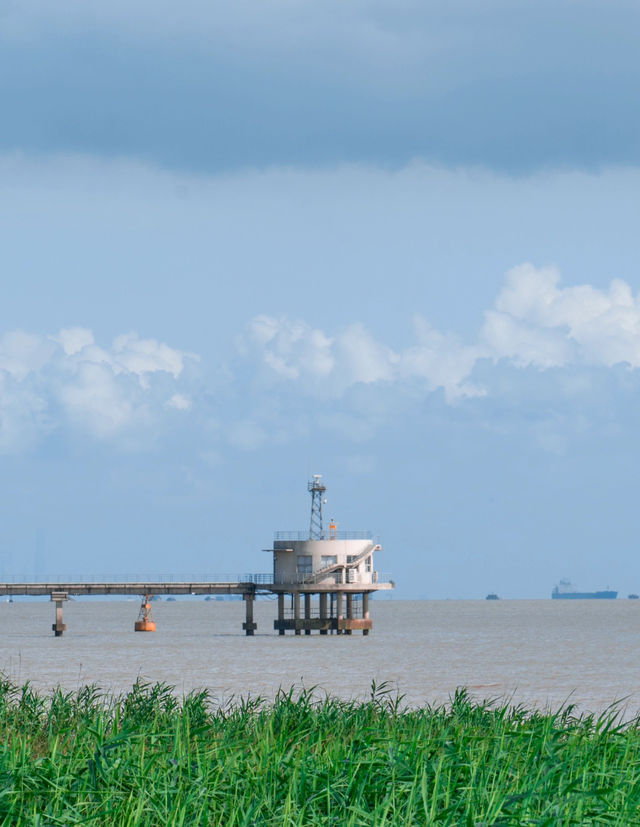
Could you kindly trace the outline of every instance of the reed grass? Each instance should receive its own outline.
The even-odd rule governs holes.
[[[618,706],[599,716],[577,714],[571,706],[545,713],[513,705],[473,701],[465,690],[459,690],[447,705],[410,709],[384,685],[373,685],[370,700],[362,702],[317,697],[311,690],[280,692],[274,700],[242,699],[221,706],[212,704],[206,690],[178,699],[168,685],[139,682],[124,696],[105,695],[92,685],[70,694],[59,690],[47,696],[4,680],[0,681],[0,825],[92,825],[126,827],[137,825],[311,826],[410,825],[640,825],[640,726],[637,720],[622,723]]]

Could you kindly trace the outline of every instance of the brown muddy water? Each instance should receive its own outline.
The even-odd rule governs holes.
[[[356,633],[350,636],[279,636],[272,630],[277,605],[272,601],[256,601],[257,634],[249,639],[243,634],[244,603],[197,600],[153,603],[156,633],[133,633],[138,607],[137,601],[80,601],[65,603],[64,618],[69,631],[56,640],[51,631],[55,608],[48,602],[0,603],[0,670],[15,682],[31,681],[36,687],[48,690],[58,685],[70,690],[91,682],[106,690],[125,691],[138,678],[172,684],[179,693],[206,687],[217,702],[246,695],[273,697],[279,687],[310,686],[344,698],[367,698],[372,680],[389,682],[412,705],[445,701],[457,687],[466,686],[478,698],[506,698],[543,708],[574,702],[581,710],[600,711],[616,700],[625,699],[628,717],[640,710],[640,601],[371,601],[374,630],[368,638]]]

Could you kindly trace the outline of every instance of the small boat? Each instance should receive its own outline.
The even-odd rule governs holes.
[[[635,593],[632,593],[628,595],[628,599],[638,599],[639,597],[639,595]]]
[[[488,593],[485,599],[488,600],[498,600],[500,599],[498,595],[495,593]]]

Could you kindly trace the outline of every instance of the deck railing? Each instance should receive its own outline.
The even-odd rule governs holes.
[[[316,582],[313,574],[287,575],[281,575],[275,578],[271,577],[271,582],[275,585],[305,585],[310,586],[317,582],[326,583],[331,575],[331,573],[320,576]],[[335,584],[337,585],[359,585],[366,586],[370,585],[394,583],[391,577],[390,573],[381,573],[374,571],[371,579],[364,579],[364,577],[368,578],[369,573],[357,579],[352,579],[346,578],[342,581]]]
[[[11,575],[0,575],[0,584],[10,585],[25,584],[42,585],[75,584],[79,585],[140,584],[191,584],[214,583],[218,584],[235,583],[244,583],[257,585],[299,585],[312,583],[313,575],[285,575],[275,578],[273,573],[245,573],[240,574],[218,573],[207,574],[199,573],[184,573],[151,575],[140,573],[104,573],[97,575],[72,575],[56,573],[45,576]],[[352,580],[345,577],[344,584],[359,583],[363,585],[393,582],[389,573],[381,573],[374,571],[371,580]],[[368,578],[368,573],[363,576]],[[323,575],[319,573],[321,580]]]
[[[12,584],[21,583],[35,583],[39,584],[58,583],[92,584],[119,583],[160,583],[164,584],[179,583],[252,583],[256,584],[271,583],[273,579],[273,573],[206,573],[199,572],[152,574],[146,573],[117,572],[113,573],[83,574],[48,573],[44,575],[8,575],[0,573],[0,583]]]
[[[373,540],[371,531],[344,531],[340,530],[332,531],[329,529],[325,529],[320,538],[311,538],[308,531],[276,531],[274,534],[274,541],[306,541],[314,539],[331,540],[329,539],[344,540]]]

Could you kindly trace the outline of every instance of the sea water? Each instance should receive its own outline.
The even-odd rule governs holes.
[[[64,620],[68,628],[60,639],[53,636],[54,605],[48,602],[22,601],[0,604],[0,670],[15,682],[31,681],[35,687],[47,690],[59,685],[68,690],[93,682],[106,690],[125,691],[138,679],[171,683],[179,694],[206,687],[216,702],[247,695],[272,698],[279,688],[308,687],[344,698],[367,698],[372,682],[385,682],[410,705],[442,703],[461,685],[478,698],[507,699],[530,706],[558,708],[563,703],[575,703],[579,709],[598,712],[622,698],[629,717],[640,709],[640,601],[621,600],[597,601],[423,601],[371,600],[372,634],[279,636],[272,630],[277,607],[273,600],[256,601],[254,615],[259,627],[254,637],[246,637],[241,628],[244,617],[244,603],[194,600],[152,603],[156,633],[134,633],[133,628],[139,605],[132,601],[71,601],[64,606]]]

